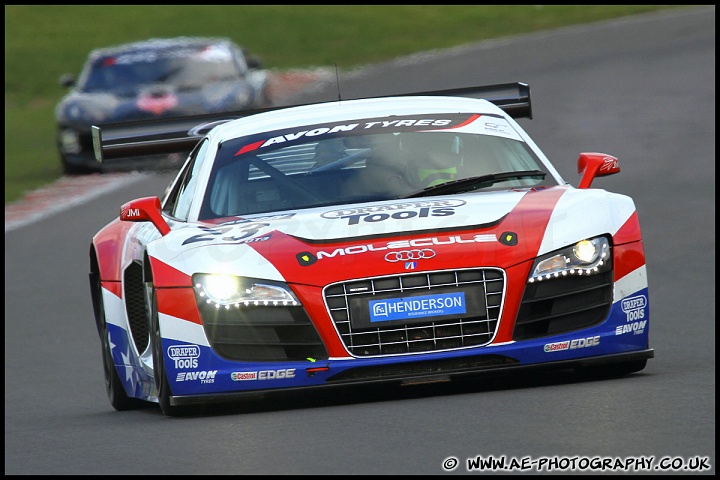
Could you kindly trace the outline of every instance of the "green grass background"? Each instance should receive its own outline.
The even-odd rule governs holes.
[[[209,6],[113,5],[5,5],[5,204],[18,200],[26,193],[60,178],[62,171],[55,144],[54,106],[66,92],[57,82],[62,73],[78,74],[89,52],[94,48],[149,38],[189,35],[229,37],[262,58],[267,69],[279,71],[337,65],[342,71],[422,51],[446,48],[501,37],[643,13],[656,10],[682,7],[667,5],[533,5],[489,6],[435,5],[414,6],[386,5],[213,5]]]

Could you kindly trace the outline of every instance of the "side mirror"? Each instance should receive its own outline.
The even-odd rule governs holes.
[[[246,56],[246,62],[248,66],[249,69],[261,69],[263,65],[263,61],[260,57],[251,54]]]
[[[171,231],[170,227],[162,216],[160,199],[156,196],[133,200],[123,205],[120,211],[120,221],[139,222],[150,221],[159,231],[163,236]]]
[[[619,162],[617,158],[603,153],[581,153],[577,162],[578,172],[582,177],[578,188],[589,188],[593,180],[597,177],[612,175],[620,172]]]
[[[76,80],[74,75],[65,73],[67,74],[60,75],[62,76],[59,79],[59,83],[61,87],[69,88],[75,85]]]

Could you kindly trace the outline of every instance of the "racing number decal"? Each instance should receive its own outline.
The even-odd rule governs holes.
[[[192,236],[184,241],[182,245],[198,242],[207,242],[219,239],[224,242],[234,242],[243,243],[246,239],[259,233],[261,229],[270,225],[269,223],[264,223],[254,222],[245,224],[239,227],[235,226],[218,227],[214,228],[208,227],[200,227],[205,233]],[[233,236],[222,236],[233,230]]]

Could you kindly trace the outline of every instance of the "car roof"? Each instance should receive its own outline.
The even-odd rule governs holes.
[[[500,108],[487,100],[463,97],[437,96],[401,96],[390,97],[344,100],[278,109],[230,121],[214,128],[210,136],[220,142],[240,136],[321,123],[329,123],[356,119],[405,115],[417,115],[441,113],[471,113],[494,114],[510,119],[509,115]]]

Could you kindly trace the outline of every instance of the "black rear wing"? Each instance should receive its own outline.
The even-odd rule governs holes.
[[[123,158],[179,153],[189,153],[203,136],[214,126],[236,119],[269,111],[312,104],[300,104],[232,112],[197,115],[92,126],[92,133],[95,156],[98,162]],[[367,98],[379,98],[413,96],[453,96],[485,99],[501,108],[513,118],[532,118],[529,86],[526,83],[513,83],[430,91],[395,95],[387,95]]]

